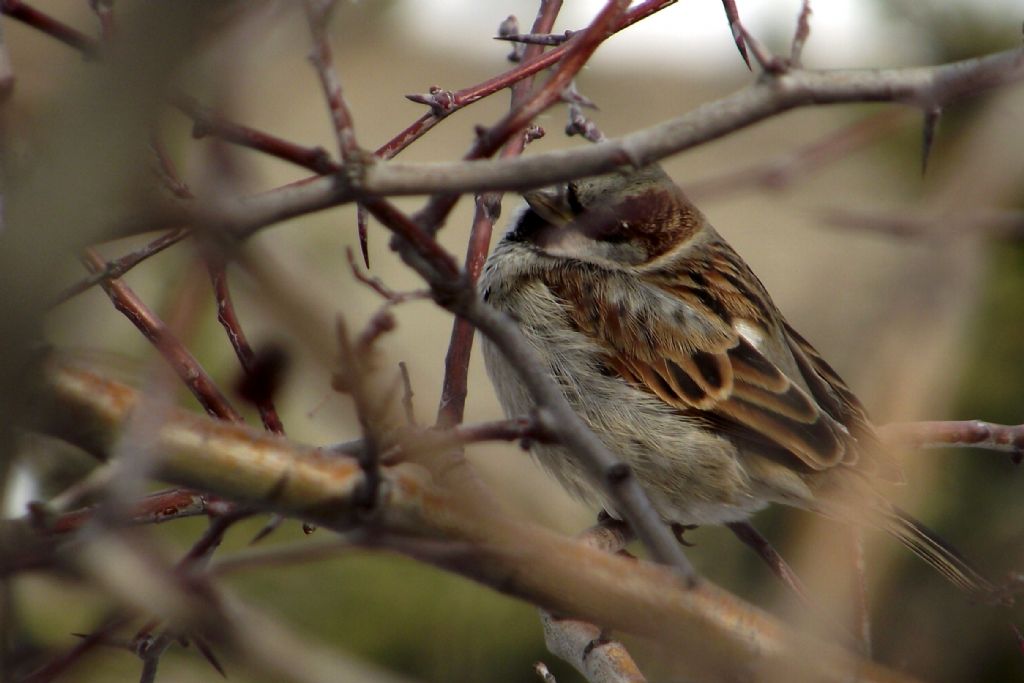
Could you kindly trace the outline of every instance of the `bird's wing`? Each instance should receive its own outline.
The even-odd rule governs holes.
[[[860,405],[841,381],[802,338],[789,332],[760,282],[725,242],[715,242],[701,247],[701,256],[687,269],[644,274],[642,286],[651,287],[647,296],[625,296],[611,288],[585,287],[582,279],[563,278],[550,284],[554,293],[567,301],[566,312],[577,328],[607,348],[606,366],[625,380],[652,393],[683,413],[702,417],[736,439],[757,442],[770,454],[792,455],[798,468],[815,472],[839,465],[857,465],[863,447],[875,437]],[[792,343],[795,363],[777,361],[758,348],[756,339],[773,334],[781,339],[779,349]],[[800,382],[781,368],[788,367],[803,376]]]

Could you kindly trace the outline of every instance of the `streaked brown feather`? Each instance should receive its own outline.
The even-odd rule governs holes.
[[[619,299],[613,304],[599,291],[583,289],[580,279],[570,276],[553,278],[547,283],[555,294],[566,301],[565,311],[576,327],[608,347],[607,366],[626,381],[645,389],[683,413],[706,417],[726,433],[743,442],[764,444],[768,453],[790,453],[794,468],[816,472],[839,465],[858,466],[861,450],[876,451],[876,439],[862,406],[811,346],[785,324],[763,286],[731,248],[719,241],[700,246],[684,276],[678,268],[644,273],[642,277],[696,311],[708,327],[699,334],[681,328],[678,322],[656,319],[650,309],[632,308]],[[774,362],[739,334],[736,323],[765,320],[765,310],[775,314],[768,318],[789,343],[801,377],[790,377]],[[878,466],[883,456],[871,456],[865,469],[891,476],[898,468]]]

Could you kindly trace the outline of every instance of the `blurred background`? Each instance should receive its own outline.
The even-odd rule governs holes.
[[[666,160],[666,168],[756,271],[792,324],[819,349],[864,401],[877,422],[974,418],[1016,425],[1024,421],[1024,248],[1013,239],[985,239],[966,222],[983,211],[1022,210],[1024,89],[1018,86],[956,105],[944,113],[926,175],[921,173],[921,115],[896,105],[856,105],[795,111]],[[108,117],[113,108],[164,87],[147,77],[161,73],[228,117],[300,143],[334,149],[334,138],[308,54],[309,36],[299,3],[263,3],[218,14],[201,27],[148,25],[154,45],[178,30],[183,53],[161,67],[144,62],[112,81],[72,50],[5,16],[0,23],[17,84],[0,114],[5,169],[61,164],[62,171],[39,199],[39,229],[25,249],[24,272],[44,272],[53,292],[83,276],[76,249],[104,237],[121,200],[96,188],[120,187],[138,172],[123,141],[133,130]],[[532,662],[544,659],[561,682],[580,679],[545,650],[535,608],[424,565],[393,556],[354,552],[330,560],[232,573],[224,583],[308,637],[380,669],[421,681],[535,681]],[[454,91],[507,69],[509,45],[492,40],[500,22],[512,13],[527,30],[537,3],[523,0],[340,2],[332,26],[336,61],[362,145],[373,150],[418,117],[423,108],[402,97],[437,85]],[[646,127],[738,90],[754,78],[736,53],[719,0],[693,0],[678,4],[610,39],[577,79],[577,88],[600,107],[587,113],[609,138]],[[869,536],[868,573],[877,658],[933,681],[1009,681],[1024,678],[1024,657],[1012,625],[1024,626],[1022,610],[975,605],[890,539]],[[1014,0],[816,2],[804,62],[807,67],[879,67],[935,64],[1020,45],[1022,6]],[[905,453],[908,485],[892,496],[996,578],[1024,568],[1024,474],[1002,454],[965,449]],[[357,245],[354,207],[346,206],[274,226],[255,237],[252,245],[327,322],[339,314],[357,330],[379,309],[381,299],[353,278],[344,253]],[[329,373],[240,273],[231,272],[239,316],[256,347],[280,343],[293,361],[278,405],[290,438],[316,445],[358,437],[350,400],[331,391]],[[74,644],[72,633],[92,631],[110,603],[86,585],[44,574],[28,574],[9,582],[17,629],[7,634],[16,660],[35,662]],[[164,142],[191,188],[200,193],[263,191],[306,176],[307,172],[249,151],[190,137],[190,122],[173,110],[153,107]],[[468,456],[510,512],[571,535],[592,524],[596,512],[571,500],[514,445],[470,447]],[[159,362],[146,342],[95,287],[48,313],[43,334],[48,343],[143,369]],[[417,416],[430,423],[436,410],[451,318],[426,301],[397,307],[398,329],[383,340],[382,377],[404,360],[410,369]],[[836,526],[792,511],[771,510],[754,519],[825,605],[840,600],[843,557]],[[796,624],[801,611],[752,553],[721,528],[688,533],[689,556],[706,577]],[[403,161],[455,160],[469,147],[475,124],[490,124],[507,109],[508,95],[500,93],[451,117],[400,155]],[[183,243],[141,265],[124,278],[151,307],[164,311],[193,271],[194,249]],[[68,457],[16,463],[8,482],[7,515],[22,514],[25,501],[51,495],[89,466]],[[212,295],[200,287],[189,346],[214,377],[230,387],[237,362],[215,317]],[[788,160],[795,152],[861,122],[862,142],[829,161],[753,183],[733,174]],[[779,53],[787,54],[799,1],[738,0],[747,28]],[[101,648],[60,681],[133,680],[140,664],[129,653]],[[370,223],[370,271],[397,291],[422,285],[388,249],[388,234]],[[626,641],[651,680],[685,679],[688,665],[651,643]],[[175,648],[163,660],[158,681],[213,680],[217,675],[194,651]],[[479,355],[473,352],[467,422],[501,418]],[[33,5],[94,36],[97,20],[82,0],[40,0]],[[589,143],[564,137],[565,109],[558,106],[538,120],[547,132],[526,154]],[[473,203],[464,197],[439,239],[462,258]],[[203,521],[179,521],[150,530],[179,555],[201,532]],[[567,2],[556,29],[582,28],[602,2]],[[245,548],[263,519],[233,528],[218,558]],[[105,242],[101,253],[113,259],[145,242],[144,237]],[[290,543],[303,538],[298,523],[288,522],[263,544]],[[4,294],[0,314],[10,318],[22,302]],[[522,202],[508,195],[499,231]],[[227,662],[231,681],[253,679]],[[139,3],[124,2],[115,11],[130,16]],[[89,98],[108,87],[104,107]],[[411,212],[422,198],[397,202]]]

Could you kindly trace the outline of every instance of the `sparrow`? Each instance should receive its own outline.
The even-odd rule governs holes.
[[[864,407],[830,365],[783,317],[758,277],[658,165],[650,165],[524,193],[527,204],[489,256],[480,279],[480,295],[490,305],[512,317],[573,409],[614,454],[631,467],[664,522],[686,526],[739,522],[773,503],[805,509],[845,523],[872,526],[890,533],[959,588],[984,598],[997,590],[952,547],[886,499],[877,487],[884,482],[903,483],[900,466],[881,446]],[[616,514],[600,485],[573,454],[557,444],[534,443],[531,453],[572,494]],[[535,406],[524,384],[496,346],[484,339],[481,345],[487,369],[505,413],[510,418],[528,416]]]

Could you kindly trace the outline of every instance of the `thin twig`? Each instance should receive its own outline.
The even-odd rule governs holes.
[[[241,423],[242,418],[195,358],[160,318],[153,313],[122,280],[107,278],[99,282],[117,309],[124,314],[161,354],[208,413],[222,419]],[[94,249],[86,249],[84,263],[94,274],[102,272],[109,265]]]
[[[223,263],[208,261],[207,266],[213,286],[217,309],[217,318],[223,327],[245,375],[251,379],[256,377],[260,370],[257,364],[257,357],[248,341],[237,315],[228,285],[226,267]],[[284,434],[284,428],[275,406],[272,391],[268,390],[247,397],[255,402],[265,429],[276,434]]]
[[[476,85],[454,92],[438,88],[425,96],[413,96],[414,100],[428,104],[432,109],[375,151],[379,158],[390,159],[422,136],[443,119],[469,105],[550,67],[562,60],[570,48],[568,42],[532,59],[526,59],[517,67]],[[620,31],[675,3],[678,0],[646,0],[631,8],[615,25],[614,31]],[[571,36],[577,38],[578,31]]]
[[[1008,452],[1015,463],[1020,463],[1024,452],[1024,425],[1009,426],[976,420],[965,421],[933,421],[890,424],[878,428],[879,436],[888,444],[912,448],[967,447]]]
[[[350,111],[343,94],[340,80],[334,68],[331,48],[327,35],[329,19],[335,5],[335,0],[305,0],[306,15],[314,43],[310,56],[320,81],[328,106],[337,140],[339,153],[344,164],[350,162],[359,152]]]
[[[92,38],[45,13],[38,10],[19,0],[1,0],[0,5],[0,12],[24,23],[54,38],[58,41],[79,51],[86,57],[95,57],[99,50],[99,43]]]
[[[162,234],[142,247],[112,261],[106,262],[105,266],[65,289],[51,302],[50,306],[56,306],[78,295],[103,281],[119,278],[143,261],[188,237],[191,233],[190,228],[178,228]]]
[[[789,60],[791,66],[798,68],[802,65],[802,55],[805,44],[810,34],[810,18],[812,14],[810,0],[802,0],[801,9],[797,20],[796,27],[792,41]]]
[[[200,104],[195,98],[179,93],[171,98],[171,104],[193,121],[192,136],[197,139],[210,136],[275,157],[305,168],[322,175],[337,172],[341,168],[323,147],[307,147],[289,141],[260,130],[231,121],[213,110]]]

